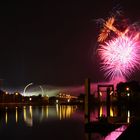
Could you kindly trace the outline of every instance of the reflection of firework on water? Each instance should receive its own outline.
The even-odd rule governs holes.
[[[103,26],[98,37],[98,41],[100,44],[99,43],[98,53],[101,59],[101,70],[103,70],[105,71],[105,75],[106,77],[110,77],[110,79],[114,79],[117,77],[129,77],[133,71],[134,72],[136,68],[137,69],[140,68],[140,43],[139,38],[140,40],[139,34],[139,30],[137,24],[132,24],[126,25],[123,27],[121,27],[122,25],[120,21],[118,22],[120,23],[116,23],[117,19],[114,19],[117,17],[114,17],[116,16],[108,18],[105,22],[104,20]],[[121,21],[124,22],[124,19]],[[137,27],[137,31],[136,29]]]

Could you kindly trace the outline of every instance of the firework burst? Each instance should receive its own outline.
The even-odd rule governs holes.
[[[139,68],[140,64],[140,43],[139,41],[131,37],[125,36],[121,36],[119,37],[114,39],[107,42],[105,42],[105,44],[100,45],[100,48],[98,49],[98,53],[101,59],[101,69],[105,71],[105,75],[106,77],[110,77],[110,79],[114,79],[116,77],[121,77],[126,76],[124,77],[129,77],[131,73],[135,71],[135,69]]]
[[[110,79],[114,79],[120,77],[124,78],[125,77],[129,77],[135,70],[140,68],[140,50],[139,31],[134,30],[135,28],[134,24],[126,26],[125,30],[122,31],[116,28],[115,25],[115,17],[110,17],[103,25],[103,29],[101,29],[101,31],[98,37],[98,42],[100,43],[98,48],[97,51],[100,57],[101,61],[101,70],[105,71],[105,76]],[[110,34],[112,31],[115,35],[110,36]]]

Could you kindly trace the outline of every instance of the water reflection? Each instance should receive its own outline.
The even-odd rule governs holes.
[[[127,117],[127,123],[130,123],[130,110],[128,110]]]
[[[23,108],[23,114],[24,122],[29,126],[33,126],[33,122],[32,111],[32,106],[26,107],[25,105]]]
[[[120,128],[117,128],[113,131],[108,134],[106,134],[107,136],[98,129],[97,131],[97,128],[94,132],[90,133],[86,133],[86,140],[116,140],[126,129],[131,122],[132,124],[133,118],[135,116],[139,117],[137,115],[137,111],[133,108],[129,106],[111,105],[109,106],[101,104],[101,105],[95,107],[91,109],[91,116],[90,116],[92,124],[97,124],[101,126],[101,122],[113,124]],[[118,126],[122,126],[120,127]],[[107,129],[106,127],[105,129]]]
[[[45,110],[46,114],[47,119],[48,117],[48,106],[46,106],[46,112]]]
[[[103,106],[102,105],[100,106],[99,117],[103,116]]]
[[[77,107],[75,106],[64,106],[56,105],[56,109],[57,115],[61,121],[61,119],[63,119],[70,118],[72,114],[76,111]]]
[[[25,123],[27,121],[26,114],[27,116],[26,110],[26,106],[24,106],[23,109],[23,116]]]
[[[7,125],[8,121],[8,116],[7,109],[6,107],[5,118],[5,122]]]
[[[115,140],[126,130],[127,126],[126,125],[122,125],[122,126],[116,129],[112,132],[107,135],[104,140]]]
[[[18,124],[23,124],[23,123],[28,126],[32,127],[34,122],[39,122],[46,121],[48,119],[58,119],[60,120],[67,119],[71,118],[75,111],[76,111],[77,107],[78,106],[71,106],[61,105],[58,105],[54,106],[32,106],[14,107],[9,107],[1,108],[0,110],[1,114],[0,118],[3,124],[8,125],[15,122],[18,126]],[[16,121],[13,121],[14,120]]]
[[[91,109],[91,121],[97,121],[101,118],[103,117],[107,117],[109,119],[107,120],[113,121],[113,120],[117,121],[118,119],[119,123],[121,121],[124,123],[130,123],[131,121],[131,119],[132,117],[130,112],[133,111],[133,115],[134,115],[134,111],[130,108],[128,108],[125,106],[120,107],[118,106],[112,106],[114,105],[109,106],[109,108],[105,105],[101,105],[99,106],[94,107],[96,108]]]
[[[16,107],[16,111],[15,116],[16,124],[18,121],[18,107]]]

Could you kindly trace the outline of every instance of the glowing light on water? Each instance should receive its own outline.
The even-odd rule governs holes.
[[[128,110],[127,115],[127,123],[130,123],[130,110]]]
[[[5,122],[7,125],[8,121],[8,114],[6,109],[5,118]]]
[[[127,126],[126,125],[122,125],[122,126],[118,128],[105,137],[105,139],[103,140],[115,140],[126,130]]]
[[[27,117],[26,108],[24,105],[23,110],[23,116],[25,123],[27,121]]]
[[[18,121],[18,107],[16,107],[16,111],[15,116],[16,124]]]

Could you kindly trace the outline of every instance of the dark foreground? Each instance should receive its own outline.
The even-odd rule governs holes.
[[[67,120],[60,121],[55,120],[57,121],[52,120],[54,121],[48,121],[41,124],[37,124],[32,127],[21,126],[7,127],[3,129],[0,129],[0,138],[3,140],[40,140],[38,139],[45,140],[55,140],[59,139],[64,140],[84,140],[84,128],[81,122],[76,121],[72,120],[68,122]]]
[[[139,140],[140,138],[140,121],[138,120],[134,122],[128,126],[128,127],[124,132],[124,134],[123,132],[121,136],[120,134],[120,137],[116,140]]]
[[[84,118],[83,111],[81,111],[76,107],[78,106],[68,106],[62,105],[64,106],[34,106],[14,107],[9,108],[11,107],[0,108],[0,139],[3,140],[55,140],[83,140],[85,139],[84,132]]]

